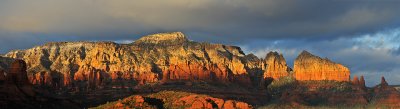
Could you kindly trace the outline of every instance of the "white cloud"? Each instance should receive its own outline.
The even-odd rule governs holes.
[[[382,49],[395,50],[399,48],[400,46],[400,28],[396,28],[396,29],[385,30],[377,33],[371,34],[366,34],[359,37],[352,39],[355,41],[356,45],[366,45],[366,47],[373,49]]]

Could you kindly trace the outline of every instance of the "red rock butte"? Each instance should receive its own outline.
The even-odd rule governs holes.
[[[296,79],[301,81],[306,80],[326,80],[345,81],[349,81],[350,79],[350,72],[348,68],[340,64],[333,62],[328,59],[327,58],[323,59],[310,53],[306,51],[304,51],[295,59],[294,64],[294,76]]]

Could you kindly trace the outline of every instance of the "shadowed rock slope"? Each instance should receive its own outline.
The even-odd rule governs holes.
[[[78,108],[77,104],[64,99],[60,99],[55,97],[51,97],[35,89],[28,80],[26,71],[27,67],[26,63],[22,60],[16,60],[11,63],[7,63],[8,69],[1,71],[0,74],[4,79],[0,80],[0,107],[4,109],[23,108],[50,108],[48,109],[55,108]]]

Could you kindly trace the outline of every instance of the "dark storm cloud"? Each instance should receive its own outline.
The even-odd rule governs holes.
[[[393,52],[397,55],[400,55],[400,46],[398,49]]]
[[[200,33],[206,35],[207,39],[202,36],[197,36],[192,38],[210,41],[222,42],[228,38],[233,42],[264,39],[284,39],[291,38],[324,39],[329,38],[333,39],[338,36],[350,34],[362,33],[393,26],[399,23],[400,14],[396,11],[400,9],[398,5],[400,1],[367,1],[316,0],[300,1],[284,0],[249,0],[245,1],[241,0],[170,0],[157,1],[151,0],[79,0],[65,0],[61,1],[47,0],[4,0],[0,2],[0,30],[18,33],[44,33],[59,36],[60,41],[65,36],[78,36],[78,39],[85,39],[95,40],[102,36],[111,37],[106,39],[113,39],[112,37],[119,35],[115,40],[126,39],[137,39],[141,34],[165,31],[182,31],[186,33]],[[0,36],[3,37],[19,37],[17,36]]]

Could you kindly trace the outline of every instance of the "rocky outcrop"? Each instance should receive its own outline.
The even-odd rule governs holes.
[[[388,87],[389,86],[384,77],[382,75],[381,80],[380,87]]]
[[[351,82],[355,87],[355,88],[363,90],[366,90],[367,88],[365,84],[365,81],[363,75],[362,77],[361,75],[359,80],[358,76],[354,76],[353,80]]]
[[[393,87],[389,86],[384,77],[382,77],[381,82],[380,84],[374,87],[374,96],[372,99],[373,102],[376,106],[381,107],[381,106],[383,107],[396,108],[400,108],[400,92],[398,91]]]
[[[0,99],[0,105],[3,106],[7,106],[2,108],[6,108],[9,106],[13,106],[9,104],[16,104],[25,102],[29,101],[28,97],[32,97],[35,96],[35,91],[34,93],[33,88],[29,82],[27,76],[26,67],[27,69],[26,63],[22,60],[16,60],[10,64],[6,74],[4,83],[0,84],[0,96],[6,99]],[[11,102],[9,103],[6,102]]]
[[[4,70],[7,72],[0,72],[1,73],[6,73],[5,78],[5,82],[1,83],[0,86],[0,104],[1,108],[7,109],[36,108],[43,108],[47,109],[58,108],[66,108],[64,107],[73,108],[78,108],[78,106],[70,101],[58,98],[55,98],[51,97],[46,93],[41,90],[36,90],[30,83],[27,76],[27,72],[26,71],[27,67],[26,63],[22,60],[16,59],[16,60],[8,65],[8,70]]]
[[[33,74],[29,77],[29,81],[33,84],[35,84],[40,86],[44,86],[56,88],[56,89],[61,87],[64,84],[69,84],[67,83],[63,83],[63,81],[61,81],[65,78],[62,78],[61,74],[49,71],[43,71]],[[66,82],[69,80],[64,81]]]
[[[196,94],[192,93],[181,92],[167,91],[157,93],[148,95],[148,96],[133,95],[122,100],[103,105],[100,105],[99,108],[109,109],[122,108],[137,108],[156,109],[165,108],[170,109],[168,108],[174,109],[176,108],[195,109],[249,109],[253,108],[252,106],[246,103],[233,100],[226,100],[218,98],[211,97],[207,95]]]
[[[248,59],[239,47],[217,44],[202,43],[190,41],[181,32],[174,32],[172,33],[163,33],[145,36],[130,44],[119,44],[111,42],[64,42],[48,43],[44,45],[25,50],[20,50],[9,52],[5,56],[12,58],[17,58],[25,60],[28,65],[28,74],[30,82],[34,84],[45,84],[49,86],[70,86],[73,84],[83,83],[88,85],[93,84],[102,84],[117,81],[122,81],[131,83],[134,82],[141,84],[162,82],[169,81],[180,81],[184,80],[229,83],[237,83],[249,86],[255,79],[249,78],[263,72],[258,69],[258,65]],[[85,83],[80,81],[90,81]]]
[[[7,63],[9,67],[7,70],[2,68],[0,70],[0,79],[1,83],[0,85],[13,85],[21,87],[25,86],[29,86],[31,85],[29,81],[28,80],[27,73],[26,71],[27,67],[26,63],[22,60],[20,60],[18,59],[11,63]]]
[[[349,81],[350,76],[350,72],[348,68],[340,64],[333,62],[328,59],[327,58],[323,59],[310,53],[306,51],[304,51],[295,59],[294,64],[294,76],[296,79],[301,81],[306,80],[326,80],[345,81]]]
[[[359,78],[358,80],[358,76],[354,76],[353,80],[351,81],[353,85],[359,85],[360,83]]]
[[[27,73],[26,71],[27,67],[26,63],[22,60],[17,60],[13,62],[10,67],[8,71],[10,72],[8,73],[7,74],[7,82],[13,84],[17,84],[15,85],[21,86],[26,85],[31,83],[28,80]]]
[[[265,70],[263,78],[274,78],[272,79],[277,80],[282,77],[288,76],[291,69],[290,68],[286,63],[286,61],[282,54],[278,54],[277,52],[269,52],[266,56],[264,61],[267,65],[266,69]]]
[[[211,109],[215,108],[226,109],[249,109],[252,107],[246,103],[242,102],[235,101],[231,100],[226,100],[226,101],[222,99],[205,96],[197,95],[193,94],[193,95],[186,96],[178,99],[172,103],[177,107],[182,106],[187,106],[192,109]]]
[[[359,81],[359,85],[366,89],[365,80],[364,81],[364,76],[361,76]]]

